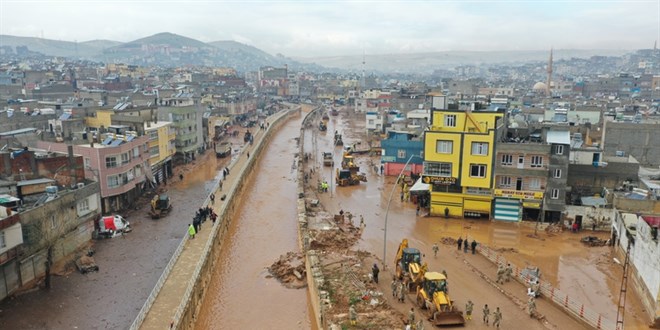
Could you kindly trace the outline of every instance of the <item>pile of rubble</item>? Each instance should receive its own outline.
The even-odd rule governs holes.
[[[455,245],[457,244],[457,240],[451,237],[442,237],[440,240],[441,243],[447,245]]]
[[[549,235],[553,235],[562,233],[564,228],[563,227],[561,224],[557,223],[552,223],[545,228],[546,233]]]
[[[288,252],[287,254],[282,256],[268,268],[270,274],[281,282],[285,287],[295,289],[307,287],[305,263],[303,257],[300,253]]]

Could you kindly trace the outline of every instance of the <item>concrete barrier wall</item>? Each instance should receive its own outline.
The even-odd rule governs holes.
[[[232,171],[232,175],[238,175],[238,180],[233,187],[224,186],[231,189],[220,192],[215,191],[216,195],[226,194],[227,198],[221,207],[216,209],[218,216],[217,224],[213,227],[213,231],[206,243],[201,259],[192,277],[188,288],[182,299],[173,319],[173,328],[180,329],[193,329],[199,311],[219,256],[223,239],[231,223],[240,200],[238,196],[255,171],[253,170],[261,153],[266,146],[266,142],[289,119],[293,116],[300,113],[300,106],[287,111],[275,119],[269,119],[270,126],[263,136],[250,151],[252,155],[245,166],[238,172]],[[207,205],[210,200],[208,196],[203,205]]]
[[[309,244],[310,238],[307,224],[306,205],[304,195],[304,169],[303,165],[304,147],[304,129],[302,129],[300,134],[299,143],[298,171],[297,175],[298,185],[298,240],[300,250],[304,253],[305,258],[306,276],[312,312],[312,323],[316,329],[326,329],[324,309],[325,304],[323,302],[328,299],[327,293],[319,289],[324,282],[320,260],[315,250],[309,250]],[[303,126],[319,113],[322,108],[318,107],[311,111],[303,121]]]

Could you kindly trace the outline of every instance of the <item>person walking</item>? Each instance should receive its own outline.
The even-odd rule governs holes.
[[[445,277],[445,279],[448,279],[448,275],[446,271],[446,269],[445,271],[443,268],[442,273]]]
[[[483,311],[483,322],[487,324],[488,326],[489,322],[489,318],[490,312],[489,308],[487,304],[485,304],[482,311]]]
[[[398,291],[398,295],[397,297],[399,302],[402,303],[405,301],[405,287],[406,285],[402,282],[404,281],[400,281],[399,280],[397,289]]]
[[[374,282],[377,283],[378,283],[378,276],[380,271],[377,265],[378,264],[374,264],[372,268],[372,273]]]
[[[353,304],[349,308],[349,316],[351,325],[356,325],[357,321],[357,313]]]
[[[463,242],[463,249],[464,253],[467,253],[468,251],[468,245],[469,245],[467,237],[466,238]]]
[[[534,317],[534,316],[536,313],[536,309],[535,298],[533,297],[529,297],[527,304],[527,310],[530,317]]]
[[[457,241],[457,246],[459,251],[460,251],[463,241],[462,237],[458,237],[460,238]]]
[[[510,263],[508,263],[505,269],[504,276],[504,280],[505,282],[509,282],[511,279],[512,271],[512,267]]]
[[[249,160],[250,155],[249,150],[247,153],[247,157]]]
[[[499,284],[503,284],[504,283],[504,279],[503,279],[505,271],[505,270],[502,264],[500,264],[499,266],[498,264],[496,284],[497,283]]]
[[[437,258],[438,250],[439,252],[439,248],[437,244],[438,243],[434,243],[432,249],[434,254],[434,258]]]
[[[214,193],[211,193],[210,198],[211,203],[214,203],[215,197]]]
[[[494,321],[493,325],[497,328],[499,329],[500,324],[502,319],[502,314],[499,307],[497,307],[495,312],[494,313]]]
[[[393,278],[391,284],[392,296],[396,298],[397,292],[398,282],[396,278]]]
[[[415,308],[411,307],[409,312],[408,315],[408,324],[412,324],[411,325],[415,323],[415,314],[414,309]]]
[[[466,313],[466,318],[467,320],[471,320],[472,318],[472,314],[474,306],[474,305],[471,300],[467,300],[469,301],[466,304],[466,309],[465,307]]]
[[[471,244],[471,251],[473,255],[475,254],[477,245],[476,239],[475,241],[474,238]]]
[[[194,239],[195,237],[196,231],[194,226],[192,225],[194,224],[189,224],[188,228],[188,232],[190,239]]]
[[[418,204],[416,208],[416,216],[419,216],[420,212],[420,205]]]

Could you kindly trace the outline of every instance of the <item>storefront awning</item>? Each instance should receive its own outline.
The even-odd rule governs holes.
[[[415,193],[420,194],[425,192],[429,192],[429,186],[431,185],[422,182],[420,177],[410,189],[410,193]]]

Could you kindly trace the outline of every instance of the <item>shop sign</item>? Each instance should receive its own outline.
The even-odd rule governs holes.
[[[494,195],[497,197],[503,197],[523,199],[539,199],[537,200],[543,199],[543,192],[533,191],[511,190],[495,189]]]
[[[452,185],[456,184],[456,178],[452,177],[448,177],[432,176],[424,175],[422,181],[427,184],[440,185]]]

